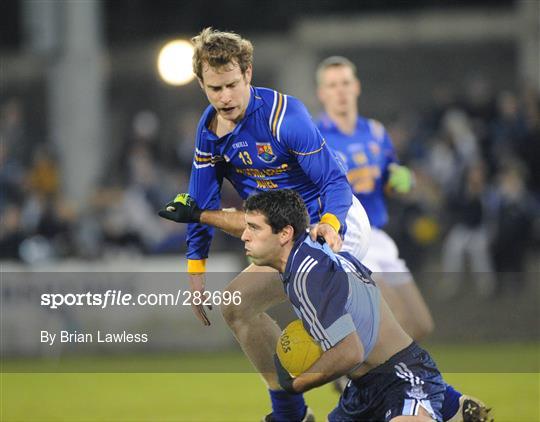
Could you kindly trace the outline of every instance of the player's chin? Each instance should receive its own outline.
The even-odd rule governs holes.
[[[265,265],[261,259],[248,254],[247,252],[246,254],[247,258],[250,263],[257,266],[263,266]]]
[[[240,114],[238,110],[238,107],[232,107],[228,109],[222,109],[221,108],[220,113],[223,118],[227,120],[234,120],[238,118]]]

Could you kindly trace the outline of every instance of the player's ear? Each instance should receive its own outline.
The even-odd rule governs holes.
[[[358,79],[356,79],[356,83],[357,89],[356,87],[358,97],[360,96],[362,92],[362,88],[361,81]]]
[[[202,79],[198,77],[197,78],[198,82],[202,90],[203,89],[204,91],[204,84]]]
[[[281,231],[280,242],[282,246],[286,244],[287,242],[295,240],[294,239],[294,230],[292,226],[290,225],[286,225]]]

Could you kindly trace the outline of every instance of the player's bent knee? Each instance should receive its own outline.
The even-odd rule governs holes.
[[[240,290],[236,290],[234,286],[231,285],[224,290],[230,292],[231,296],[236,295],[241,299],[237,301],[223,302],[220,307],[221,312],[225,320],[229,326],[247,321],[253,320],[256,316],[265,312],[268,307],[265,302],[260,300],[251,290],[244,291]]]
[[[259,267],[250,265],[230,282],[225,291],[231,292],[231,296],[237,296],[239,300],[227,304],[223,303],[221,306],[222,315],[229,326],[244,322],[248,323],[265,312],[273,306],[283,302],[287,299],[281,280],[277,271],[264,267]]]

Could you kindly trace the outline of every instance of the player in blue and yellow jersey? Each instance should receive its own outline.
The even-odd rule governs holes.
[[[351,422],[356,421],[442,421],[440,410],[444,396],[445,384],[436,365],[427,352],[418,346],[397,322],[370,275],[370,271],[347,252],[334,253],[325,243],[311,240],[307,234],[306,209],[298,194],[290,190],[275,190],[254,195],[245,201],[246,227],[242,235],[246,252],[254,264],[269,266],[280,272],[284,289],[304,327],[321,346],[323,354],[308,370],[293,379],[275,356],[275,363],[280,383],[285,390],[294,393],[303,392],[327,383],[345,374],[350,380],[340,398],[338,406],[327,416],[329,421]]]
[[[399,164],[391,141],[383,125],[375,120],[359,116],[357,103],[361,92],[361,86],[356,74],[356,66],[348,59],[338,56],[333,56],[322,61],[318,67],[316,76],[318,89],[318,95],[325,112],[318,122],[318,126],[325,139],[347,171],[347,177],[355,196],[360,200],[368,215],[372,228],[371,242],[366,255],[361,262],[370,269],[392,311],[403,328],[413,339],[419,340],[433,330],[433,321],[427,306],[419,291],[405,262],[399,256],[399,252],[395,243],[383,229],[388,220],[388,215],[385,202],[385,192],[390,191],[401,193],[408,193],[412,186],[412,174],[407,168]],[[481,409],[484,405],[478,400],[458,393],[448,385],[442,410],[444,420],[463,421],[463,415],[471,409]]]
[[[254,193],[281,188],[295,189],[306,203],[313,226],[311,236],[323,238],[332,249],[347,251],[361,260],[369,244],[370,224],[359,201],[353,196],[342,168],[332,154],[303,104],[297,99],[270,89],[251,86],[253,49],[250,42],[233,33],[220,32],[207,28],[192,40],[194,45],[193,69],[210,104],[201,117],[197,132],[194,158],[188,194],[180,195],[160,212],[161,216],[179,222],[189,223],[187,241],[188,272],[192,291],[204,291],[204,271],[214,226],[237,236],[241,234],[245,225],[243,213],[220,211],[220,191],[223,180],[228,179],[243,199]],[[223,315],[245,353],[264,378],[269,388],[273,412],[266,420],[287,421],[312,420],[302,395],[285,393],[280,387],[273,366],[273,354],[281,329],[264,311],[286,300],[278,274],[274,269],[251,265],[229,284],[228,290],[241,293],[241,304],[221,307]],[[193,306],[195,314],[206,326],[210,323],[203,306]]]
[[[385,194],[388,190],[406,193],[411,189],[412,179],[410,172],[406,167],[399,165],[392,143],[383,125],[378,121],[359,116],[357,108],[357,102],[361,92],[361,86],[353,63],[343,57],[333,56],[320,63],[317,73],[318,96],[324,108],[324,113],[319,120],[318,127],[326,140],[346,169],[348,179],[354,194],[361,202],[368,215],[372,228],[372,236],[368,252],[361,262],[375,273],[380,280],[380,284],[394,313],[402,326],[415,340],[419,340],[433,330],[433,321],[429,311],[415,284],[412,276],[405,263],[400,257],[395,242],[383,231],[388,219]]]

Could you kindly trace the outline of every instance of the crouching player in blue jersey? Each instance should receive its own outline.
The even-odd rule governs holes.
[[[308,225],[306,209],[299,195],[290,190],[278,190],[254,195],[245,201],[246,227],[242,235],[247,256],[257,265],[273,267],[280,273],[285,291],[305,328],[321,346],[324,352],[308,371],[293,379],[275,356],[275,362],[281,386],[290,393],[300,393],[329,382],[345,374],[351,379],[340,398],[338,406],[328,415],[328,421],[443,421],[440,412],[444,395],[445,385],[436,365],[427,352],[418,346],[397,322],[366,268],[355,258],[347,252],[334,253],[323,241],[313,241],[306,232]]]
[[[281,386],[290,393],[300,393],[329,382],[345,374],[350,378],[337,406],[328,416],[328,421],[414,421],[443,420],[440,412],[446,386],[436,365],[426,351],[419,347],[397,322],[366,268],[353,256],[346,252],[335,253],[321,240],[312,240],[307,234],[308,219],[306,209],[298,194],[290,190],[278,190],[255,195],[245,200],[246,227],[242,235],[247,256],[257,265],[268,266],[279,271],[284,289],[304,327],[320,344],[324,353],[306,372],[293,379],[275,356],[275,362]],[[487,421],[487,408],[475,414],[467,414],[465,420]]]
[[[193,69],[210,104],[201,117],[197,131],[194,157],[188,194],[180,195],[160,212],[161,217],[189,224],[187,232],[187,256],[191,290],[203,293],[205,286],[204,270],[214,226],[239,237],[243,231],[245,223],[243,213],[220,212],[220,192],[223,180],[227,179],[243,199],[256,192],[284,188],[296,190],[305,202],[313,227],[312,238],[322,237],[333,250],[344,250],[361,260],[369,245],[370,223],[360,203],[353,195],[344,173],[319,132],[306,109],[299,100],[270,89],[251,86],[253,48],[250,42],[233,33],[221,32],[207,28],[192,40],[194,45]],[[229,284],[228,290],[242,293],[241,305],[222,306],[223,316],[249,359],[262,375],[268,386],[272,404],[272,414],[266,417],[268,421],[297,421],[313,420],[301,394],[289,394],[281,389],[273,365],[273,354],[281,329],[265,312],[273,306],[287,300],[277,272],[271,268],[251,265]],[[210,321],[203,306],[193,306],[194,312],[204,325],[209,325]]]
[[[329,145],[346,168],[348,179],[354,194],[364,206],[372,226],[371,242],[366,256],[362,259],[362,263],[371,270],[390,308],[403,329],[417,342],[433,329],[433,321],[427,306],[420,293],[406,264],[399,256],[399,252],[394,242],[383,229],[388,219],[385,201],[385,191],[389,189],[399,193],[407,193],[411,188],[411,173],[407,168],[398,164],[396,155],[389,136],[381,123],[358,115],[358,99],[361,93],[361,86],[356,74],[356,66],[345,57],[333,56],[322,61],[317,68],[318,97],[323,105],[325,113],[318,122],[319,129]],[[445,420],[460,421],[468,415],[466,420],[476,420],[471,415],[482,414],[485,407],[478,399],[463,395],[448,386],[443,407],[441,411]]]
[[[340,404],[329,417],[330,421],[354,421],[411,420],[404,416],[414,416],[413,420],[426,420],[433,419],[446,421],[489,422],[489,409],[468,398],[463,403],[462,412],[450,418],[442,415],[449,387],[440,379],[440,374],[428,354],[414,343],[412,339],[399,325],[371,278],[371,272],[348,252],[335,253],[320,237],[316,241],[307,235],[308,217],[305,206],[298,194],[290,190],[275,190],[257,194],[247,199],[245,205],[244,222],[233,230],[235,236],[240,233],[245,243],[246,254],[257,267],[274,268],[280,272],[280,286],[286,293],[306,328],[326,352],[309,370],[295,379],[291,378],[275,359],[279,382],[286,393],[293,397],[304,391],[334,380],[346,373],[351,379],[340,400]],[[208,221],[221,228],[227,225],[219,222],[220,211],[201,210],[189,195],[183,194],[168,206],[169,212],[182,219],[195,214],[203,221]],[[294,418],[277,419],[270,417],[265,420],[296,421]],[[232,213],[237,225],[240,211]],[[250,282],[257,283],[264,280],[250,278]],[[309,413],[304,420],[313,421]]]

